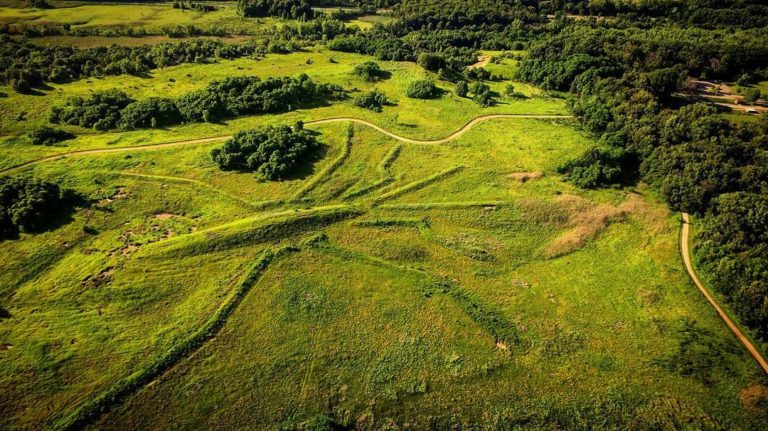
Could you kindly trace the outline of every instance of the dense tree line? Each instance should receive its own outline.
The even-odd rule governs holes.
[[[237,9],[239,14],[246,17],[279,17],[285,19],[311,20],[315,15],[309,3],[304,0],[238,0]]]
[[[21,232],[30,233],[40,232],[53,225],[56,218],[65,214],[76,201],[76,195],[71,191],[62,189],[55,184],[25,177],[5,177],[0,179],[0,240],[16,238]]]
[[[220,148],[213,149],[211,155],[216,164],[223,170],[234,170],[254,172],[261,178],[268,180],[279,180],[284,179],[292,174],[302,165],[312,158],[319,145],[314,134],[299,127],[280,126],[250,130],[246,130],[238,132]]]
[[[225,44],[221,41],[210,39],[197,39],[173,43],[169,42],[133,47],[113,46],[82,49],[61,46],[43,47],[2,35],[0,39],[0,80],[13,86],[17,91],[26,92],[46,82],[61,83],[92,76],[126,74],[139,74],[155,69],[184,63],[199,62],[217,58],[231,59],[259,54],[259,47],[254,44]]]
[[[56,124],[60,123],[104,130],[117,128],[130,129],[153,128],[173,125],[185,122],[210,122],[232,117],[289,111],[297,108],[311,106],[346,97],[346,92],[338,85],[318,84],[303,74],[295,78],[289,77],[270,78],[263,80],[254,76],[231,77],[211,82],[206,88],[190,92],[177,99],[154,97],[137,101],[118,89],[93,92],[90,97],[72,97],[62,106],[52,108],[50,122]]]
[[[541,2],[541,12],[552,14],[559,12],[580,15],[623,17],[635,20],[645,18],[661,19],[671,22],[708,28],[725,27],[752,28],[765,27],[768,23],[768,7],[761,0],[554,0],[550,2]]]
[[[577,185],[591,188],[621,183],[637,177],[655,186],[673,209],[703,216],[703,227],[697,241],[696,254],[715,289],[726,297],[744,322],[754,328],[763,339],[768,339],[768,287],[766,275],[768,264],[765,197],[768,193],[768,122],[733,122],[724,118],[711,106],[696,104],[678,107],[671,103],[688,76],[733,79],[745,74],[757,77],[768,64],[768,46],[764,45],[765,30],[705,30],[665,25],[652,28],[598,26],[571,22],[560,31],[536,42],[518,68],[518,77],[550,89],[568,91],[573,95],[568,107],[579,117],[584,128],[599,138],[598,145],[580,157],[564,164],[560,169]]]

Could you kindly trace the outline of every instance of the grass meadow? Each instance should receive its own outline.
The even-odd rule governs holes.
[[[556,166],[595,143],[572,120],[505,119],[483,122],[455,140],[435,146],[401,142],[358,124],[348,145],[346,122],[312,125],[323,145],[322,157],[285,182],[262,182],[249,173],[220,172],[208,154],[219,142],[53,159],[15,171],[62,184],[86,196],[89,202],[51,231],[0,243],[0,305],[8,314],[0,323],[0,429],[65,428],[85,416],[88,429],[304,429],[322,416],[359,429],[760,429],[768,425],[768,414],[754,394],[765,390],[765,377],[689,281],[677,250],[679,219],[646,187],[584,191],[564,182]],[[381,62],[392,77],[372,84],[353,76],[353,66],[371,58],[316,49],[289,55],[185,65],[155,71],[148,77],[110,77],[57,85],[37,96],[9,95],[0,101],[0,168],[75,150],[122,147],[223,135],[251,127],[337,117],[359,117],[406,137],[434,139],[446,136],[477,116],[491,113],[566,114],[565,102],[521,83],[514,83],[529,99],[500,98],[490,109],[453,95],[451,83],[437,82],[447,92],[438,100],[409,100],[402,95],[409,81],[433,76],[411,63]],[[117,86],[139,99],[159,94],[175,97],[229,75],[283,76],[289,72],[340,85],[354,92],[377,89],[398,103],[379,114],[354,107],[351,100],[283,114],[232,119],[220,124],[191,124],[160,130],[103,133],[70,127],[79,138],[54,147],[33,147],[23,133],[46,122],[48,108],[70,97]],[[514,67],[513,60],[503,60],[499,74]],[[509,81],[490,83],[500,95]]]

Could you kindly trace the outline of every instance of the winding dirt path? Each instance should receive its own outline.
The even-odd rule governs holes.
[[[437,145],[446,143],[461,136],[482,122],[495,119],[570,119],[575,117],[567,115],[504,114],[489,114],[476,117],[454,132],[444,138],[433,140],[408,138],[389,131],[367,120],[351,117],[335,117],[324,119],[308,121],[303,124],[307,126],[341,122],[350,122],[363,125],[378,131],[383,134],[404,143],[428,145]],[[0,170],[0,175],[8,174],[25,167],[75,156],[152,150],[183,146],[205,144],[230,139],[232,135],[224,135],[205,138],[160,143],[121,147],[105,148],[72,151],[44,157],[22,163]]]
[[[690,217],[688,213],[683,213],[680,239],[681,253],[686,268],[689,275],[700,291],[715,310],[719,316],[744,346],[762,369],[768,374],[768,364],[759,351],[724,311],[698,278],[693,267],[689,246],[690,226]]]

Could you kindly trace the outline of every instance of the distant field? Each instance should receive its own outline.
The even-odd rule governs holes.
[[[70,24],[74,30],[81,29],[95,29],[142,28],[153,31],[159,31],[164,27],[174,27],[178,25],[194,25],[201,28],[220,28],[231,34],[246,34],[253,33],[261,27],[279,24],[279,20],[269,18],[251,19],[239,17],[236,13],[236,9],[231,5],[224,6],[215,11],[206,13],[190,10],[173,9],[171,3],[149,4],[123,4],[89,4],[49,9],[40,9],[0,7],[0,24],[38,25],[43,24]]]
[[[0,243],[0,304],[9,315],[0,323],[0,429],[41,429],[72,424],[78,413],[98,411],[86,429],[295,429],[323,415],[362,429],[515,429],[765,429],[766,421],[752,401],[766,378],[689,281],[678,252],[678,219],[647,186],[582,190],[564,181],[556,168],[596,143],[570,119],[498,118],[480,123],[450,142],[429,145],[403,142],[371,128],[346,121],[305,125],[320,134],[321,156],[285,181],[266,182],[249,173],[219,170],[209,155],[219,142],[51,159],[13,172],[56,182],[86,196],[90,202],[52,230]],[[168,67],[144,77],[116,76],[55,85],[38,95],[21,95],[0,87],[0,168],[77,150],[126,147],[226,135],[258,126],[345,117],[361,118],[407,138],[439,139],[485,114],[567,115],[565,101],[532,86],[508,80],[490,83],[499,103],[488,108],[454,94],[452,82],[436,82],[446,92],[436,100],[408,99],[403,92],[411,80],[437,77],[410,62],[379,62],[392,76],[372,84],[353,75],[354,66],[373,58],[315,48],[292,54]],[[397,104],[377,113],[357,107],[349,99],[310,109],[153,130],[99,132],[68,126],[79,138],[52,147],[32,146],[23,134],[46,123],[50,107],[97,90],[118,87],[137,99],[160,95],[174,98],[227,76],[254,75],[264,78],[306,73],[318,82],[339,84],[354,95],[377,88]],[[497,75],[511,77],[515,59],[487,66]],[[509,83],[529,98],[515,100],[503,94]],[[158,15],[134,18],[158,22],[167,18]]]

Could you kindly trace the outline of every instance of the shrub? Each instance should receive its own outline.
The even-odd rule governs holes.
[[[310,5],[305,0],[239,0],[237,5],[238,13],[243,16],[248,17],[263,17],[272,16],[287,19],[296,19],[309,20],[314,17],[314,13]]]
[[[377,91],[371,91],[373,92],[366,93],[354,99],[354,105],[363,108],[371,110],[376,112],[380,112],[383,110],[383,106],[391,103],[384,94],[380,93]]]
[[[631,170],[631,158],[623,149],[617,148],[602,149],[597,147],[593,147],[585,152],[581,157],[567,162],[558,168],[559,173],[569,173],[568,180],[572,183],[583,188],[595,188],[604,185],[614,184],[620,181],[622,177]]]
[[[417,80],[410,83],[406,89],[406,96],[410,98],[423,99],[430,99],[439,97],[440,92],[433,82],[426,80]]]
[[[367,61],[356,66],[354,70],[354,74],[361,77],[367,81],[370,82],[378,80],[383,76],[384,72],[378,63],[371,61]]]
[[[73,139],[77,136],[69,132],[60,129],[44,126],[30,132],[28,135],[33,145],[50,145],[67,140]]]
[[[445,67],[446,63],[445,59],[439,55],[428,53],[422,53],[418,58],[417,62],[420,66],[429,71],[436,72]]]
[[[61,123],[89,128],[93,127],[98,130],[104,130],[116,128],[120,122],[122,109],[135,101],[125,93],[116,89],[107,90],[94,92],[89,98],[75,97],[70,98],[63,107],[54,107],[50,117],[51,123]]]
[[[309,159],[317,148],[318,144],[313,134],[305,130],[293,130],[288,126],[282,126],[240,131],[221,148],[214,149],[211,154],[213,159],[222,170],[238,170],[255,172],[260,177],[267,180],[277,180],[282,179],[294,172],[298,167]]]
[[[178,124],[182,119],[181,114],[173,99],[165,98],[153,97],[148,99],[131,103],[124,108],[121,112],[122,119],[120,125],[122,128],[129,129],[152,128]]]
[[[761,96],[761,93],[759,89],[753,88],[748,88],[743,91],[744,99],[744,101],[749,104],[753,104],[759,100]]]
[[[462,80],[456,84],[455,89],[455,94],[460,97],[466,97],[469,91],[468,83],[466,81]]]
[[[51,225],[51,223],[67,206],[66,204],[73,201],[73,195],[68,191],[64,191],[55,184],[31,179],[24,177],[13,177],[11,178],[0,178],[0,239],[16,238],[20,232],[38,232]]]

